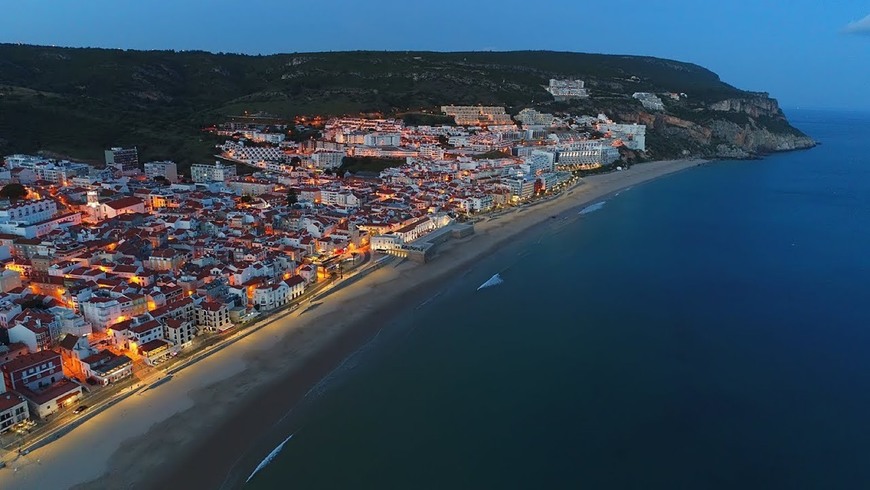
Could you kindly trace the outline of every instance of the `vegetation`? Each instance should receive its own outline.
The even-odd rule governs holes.
[[[400,114],[410,123],[449,124],[449,118],[429,113],[446,103],[504,105],[512,114],[529,105],[547,109],[574,108],[595,111],[639,107],[629,96],[636,91],[685,92],[693,105],[747,94],[721,81],[715,73],[693,64],[648,57],[537,51],[493,52],[338,52],[252,56],[194,51],[144,51],[0,44],[0,154],[42,150],[91,162],[101,162],[103,149],[112,146],[138,146],[141,160],[174,159],[183,170],[189,163],[211,160],[218,139],[199,129],[247,111],[265,111],[285,120],[297,115]],[[557,104],[543,88],[552,77],[584,79],[595,97],[591,100]],[[316,128],[291,128],[289,138],[299,141],[317,136]]]
[[[455,121],[453,117],[441,114],[425,113],[408,113],[400,115],[406,125],[411,126],[441,126],[446,125],[451,126],[455,126]],[[440,109],[432,109],[434,110],[441,110]]]
[[[26,196],[28,192],[26,188],[22,185],[18,183],[11,183],[4,186],[0,190],[0,197],[8,199],[12,201],[16,201],[22,199]]]
[[[287,195],[287,204],[291,206],[292,206],[298,203],[298,196],[296,190],[292,189],[289,189]]]
[[[504,158],[510,156],[510,155],[504,152],[497,150],[493,150],[480,154],[471,156],[475,160],[490,159],[495,159]]]

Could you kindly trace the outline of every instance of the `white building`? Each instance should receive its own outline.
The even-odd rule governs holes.
[[[54,216],[57,212],[57,205],[52,199],[39,199],[38,200],[20,201],[6,206],[0,209],[0,223],[8,223],[13,222],[20,223],[31,224],[47,220]]]
[[[530,174],[535,175],[541,172],[551,172],[555,166],[555,153],[539,150],[533,150],[530,156],[525,160],[530,169]]]
[[[318,150],[311,155],[311,159],[317,169],[332,169],[340,167],[342,164],[345,153],[340,151]]]
[[[436,223],[427,216],[416,220],[392,232],[399,237],[400,237],[403,243],[408,243],[421,237],[436,229]]]
[[[617,124],[612,122],[598,123],[598,130],[603,133],[610,133],[612,137],[622,141],[626,148],[643,152],[646,148],[645,143],[646,126],[641,124]]]
[[[581,168],[589,169],[611,164],[619,158],[619,151],[607,142],[599,140],[593,140],[571,144],[568,149],[559,151],[558,164],[562,166],[577,166]]]
[[[390,233],[373,236],[370,241],[370,246],[372,250],[377,251],[395,250],[400,248],[403,244],[402,240],[398,235]]]
[[[144,164],[144,169],[146,177],[152,180],[157,177],[162,177],[166,179],[171,183],[175,183],[178,182],[177,164],[175,162],[167,161],[156,161],[154,162],[148,162]]]
[[[77,177],[85,177],[89,175],[91,167],[87,164],[64,161],[58,162],[50,162],[40,163],[32,167],[37,179],[57,183],[62,185],[66,185],[73,179]]]
[[[520,111],[514,118],[526,128],[530,126],[534,126],[543,127],[552,125],[556,118],[552,114],[542,113],[536,110],[529,108],[527,108]]]
[[[72,309],[60,307],[55,307],[50,310],[54,315],[60,326],[60,333],[74,335],[78,337],[84,337],[92,334],[92,326],[83,316],[76,313]]]
[[[501,181],[508,186],[511,196],[511,201],[516,202],[526,200],[534,195],[535,187],[535,180],[532,178],[522,177],[524,178],[506,178]]]
[[[0,392],[0,420],[0,434],[9,430],[13,425],[29,418],[29,411],[27,401],[22,397],[16,393],[4,393]]]
[[[237,174],[235,165],[224,165],[217,161],[214,165],[200,164],[195,164],[191,166],[191,177],[194,182],[223,182],[231,177],[236,177]]]
[[[194,338],[197,332],[194,322],[171,318],[163,318],[164,332],[164,338],[169,341],[174,345],[178,347],[182,347],[189,344]]]
[[[419,149],[419,153],[420,157],[421,157],[433,160],[440,160],[444,159],[445,155],[444,148],[438,145],[431,144],[429,145],[421,145]]]
[[[136,343],[137,346],[141,346],[158,339],[163,341],[164,337],[164,326],[156,320],[149,320],[138,325],[132,326],[128,329],[129,339]]]
[[[286,305],[290,299],[290,289],[283,281],[276,284],[265,285],[258,287],[254,290],[252,299],[254,307],[261,311],[268,311]]]
[[[557,101],[561,101],[580,98],[588,98],[589,96],[587,89],[585,87],[585,82],[581,80],[568,80],[550,79],[547,91],[552,94]]]
[[[137,213],[142,214],[146,213],[145,202],[141,199],[131,196],[127,196],[104,203],[100,203],[95,206],[90,206],[94,211],[94,219],[99,220],[111,219],[124,214],[128,214]]]
[[[83,392],[81,385],[67,379],[63,379],[38,391],[27,389],[20,390],[21,395],[28,401],[30,413],[44,419],[46,417],[55,413],[65,407],[69,407],[82,398]]]
[[[205,301],[196,306],[195,311],[196,323],[198,327],[207,331],[214,332],[222,332],[227,330],[233,326],[230,317],[230,307],[226,304],[209,301]]]
[[[486,106],[456,106],[450,105],[441,107],[442,112],[449,116],[454,117],[456,124],[464,126],[492,126],[513,125],[513,122],[509,114],[507,114],[504,107]]]
[[[93,297],[86,301],[81,303],[81,309],[84,317],[92,326],[96,330],[103,331],[110,326],[122,320],[122,311],[120,303],[116,299],[101,297]]]
[[[251,139],[256,142],[266,142],[277,145],[286,140],[286,135],[282,133],[276,133],[255,131],[251,136]]]
[[[493,195],[480,195],[460,199],[458,202],[462,210],[468,214],[488,211],[494,207]]]
[[[401,134],[397,133],[366,133],[363,138],[363,144],[366,146],[399,146],[401,143]]]
[[[658,111],[662,111],[665,109],[663,101],[656,94],[641,92],[633,93],[632,97],[638,100],[642,103],[643,107],[649,110]]]

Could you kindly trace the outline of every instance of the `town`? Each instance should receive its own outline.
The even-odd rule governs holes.
[[[292,309],[335,284],[375,269],[388,260],[407,260],[423,263],[437,258],[438,243],[474,234],[474,222],[489,213],[532,205],[582,181],[583,174],[601,169],[616,169],[624,151],[644,155],[646,125],[616,123],[605,116],[550,114],[527,108],[512,116],[503,107],[443,106],[439,118],[451,118],[451,124],[409,125],[402,119],[362,117],[300,118],[288,122],[258,115],[228,121],[207,129],[226,141],[215,148],[217,162],[181,168],[172,161],[142,162],[135,147],[106,149],[104,166],[30,155],[6,155],[0,177],[0,337],[0,446],[13,453],[47,441],[76,420],[166,377],[269,316]],[[557,101],[589,97],[581,80],[551,80],[548,90]],[[651,111],[663,107],[659,95],[642,93],[634,97]],[[313,135],[298,142],[289,136],[300,132]]]

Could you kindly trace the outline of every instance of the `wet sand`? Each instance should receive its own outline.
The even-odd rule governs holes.
[[[331,293],[316,309],[305,306],[272,320],[271,324],[176,374],[171,381],[125,400],[90,419],[59,440],[33,452],[17,463],[18,471],[0,470],[0,488],[18,489],[73,488],[88,489],[127,488],[238,488],[261,459],[289,435],[284,429],[290,413],[316,384],[330,373],[392,319],[428,300],[442,285],[466,272],[478,259],[493,252],[508,241],[521,239],[538,225],[545,226],[550,216],[576,210],[625,188],[704,163],[700,160],[645,163],[625,171],[587,177],[582,184],[551,200],[478,222],[474,236],[441,244],[434,260],[424,266],[411,263],[383,267],[353,284]]]

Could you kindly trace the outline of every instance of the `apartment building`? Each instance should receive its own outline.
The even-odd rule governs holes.
[[[196,319],[196,324],[202,329],[212,332],[222,332],[234,326],[230,320],[230,306],[223,303],[204,301],[195,309]]]
[[[549,84],[546,90],[552,95],[556,101],[562,101],[581,98],[589,98],[588,90],[585,87],[585,82],[581,80],[570,80],[550,79]]]
[[[224,165],[217,161],[214,165],[200,164],[195,164],[191,166],[191,177],[193,181],[198,183],[217,182],[223,182],[232,177],[237,177],[237,172],[234,164],[228,165]]]
[[[152,180],[158,177],[162,177],[166,179],[171,183],[175,183],[179,181],[177,170],[177,163],[170,161],[155,161],[153,162],[148,162],[144,164],[144,171],[147,178]]]
[[[109,167],[121,172],[133,172],[139,170],[139,165],[138,152],[137,148],[126,148],[114,147],[104,151],[106,165]]]
[[[442,112],[449,116],[454,117],[456,124],[464,126],[490,126],[513,125],[512,119],[506,112],[504,107],[486,106],[458,106],[450,105],[441,107]]]

